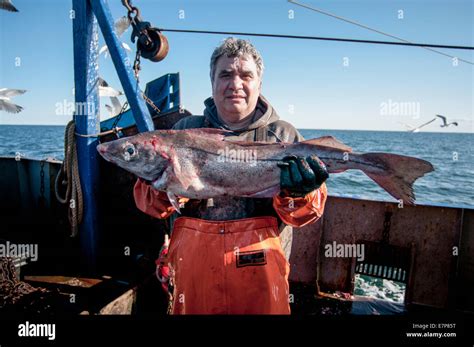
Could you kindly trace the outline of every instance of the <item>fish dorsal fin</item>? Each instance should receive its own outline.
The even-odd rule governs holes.
[[[224,140],[225,137],[234,134],[233,132],[222,129],[208,128],[193,128],[189,129],[174,129],[160,130],[156,130],[152,132],[144,132],[139,134],[143,139],[147,139],[150,134],[160,137],[161,136],[176,136],[182,134],[186,134],[194,136],[203,137],[220,140]]]
[[[321,146],[330,147],[336,148],[347,152],[352,152],[352,148],[344,144],[332,136],[325,136],[317,138],[308,140],[307,140],[300,142],[302,143]]]

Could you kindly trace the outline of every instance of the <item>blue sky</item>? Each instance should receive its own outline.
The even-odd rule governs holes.
[[[459,62],[456,67],[451,59],[420,48],[255,37],[250,39],[261,53],[266,67],[264,75],[263,92],[282,117],[299,128],[373,130],[404,130],[403,122],[417,126],[439,114],[461,120],[458,128],[441,129],[438,122],[431,123],[424,131],[472,132],[474,111],[474,65]],[[66,124],[71,115],[57,114],[57,104],[73,100],[73,53],[71,9],[73,1],[55,0],[12,0],[20,13],[0,12],[0,87],[26,89],[27,93],[13,99],[25,109],[16,116],[0,111],[0,124]],[[133,4],[139,7],[143,18],[158,27],[167,28],[270,33],[353,38],[375,40],[393,40],[372,32],[281,0],[247,1],[218,1],[134,0]],[[473,2],[468,0],[358,1],[300,1],[305,4],[336,14],[414,42],[474,46]],[[210,96],[209,59],[213,50],[225,36],[172,33],[165,33],[170,43],[170,53],[163,62],[153,63],[142,60],[141,84],[170,72],[180,72],[183,105],[195,114],[202,114],[203,100]],[[101,56],[99,62],[101,75],[113,86],[121,89],[111,59]],[[108,1],[114,18],[125,15],[126,11],[119,0]],[[474,62],[474,51],[444,50],[447,53]],[[121,38],[132,47],[129,30]],[[399,19],[401,9],[404,17]],[[128,55],[133,60],[134,52]]]

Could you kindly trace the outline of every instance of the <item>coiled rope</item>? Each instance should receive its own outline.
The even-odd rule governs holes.
[[[63,162],[61,168],[56,177],[55,182],[55,194],[58,201],[63,204],[69,203],[68,212],[68,217],[71,227],[71,237],[77,236],[79,226],[82,221],[83,215],[83,198],[78,167],[77,152],[75,136],[75,124],[72,119],[66,126],[64,143],[65,153]],[[59,195],[59,182],[62,178],[62,184],[67,186],[64,198]]]

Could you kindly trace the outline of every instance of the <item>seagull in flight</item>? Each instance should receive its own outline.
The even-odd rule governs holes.
[[[115,90],[114,88],[110,87],[108,83],[103,79],[100,77],[98,77],[98,82],[99,96],[101,97],[105,97],[107,96],[112,97],[116,97],[124,94],[122,91]],[[72,90],[72,95],[75,95],[75,87],[73,87]],[[114,104],[114,102],[111,103]]]
[[[109,113],[110,117],[113,117],[119,114],[122,109],[122,105],[117,97],[111,96],[110,98],[112,105],[113,106],[111,106],[107,104],[105,106]]]
[[[123,35],[123,33],[127,31],[130,26],[130,21],[127,16],[124,16],[120,18],[114,23],[115,32],[119,38]],[[101,47],[99,51],[99,55],[103,53],[104,53],[104,58],[107,58],[108,54],[108,49],[107,45],[105,45]],[[129,51],[131,51],[131,49],[127,43],[121,42],[123,48]]]
[[[449,127],[451,125],[458,126],[458,122],[452,122],[448,123],[446,117],[441,115],[436,115],[436,117],[438,117],[442,119],[443,123],[443,124],[439,126],[442,127]]]
[[[122,91],[119,91],[109,86],[109,85],[105,80],[100,77],[98,77],[99,92],[99,96],[104,97],[102,96],[116,97],[124,94]]]
[[[3,110],[10,113],[18,113],[24,108],[20,106],[15,104],[10,101],[10,98],[15,96],[20,95],[26,92],[26,90],[11,89],[5,88],[0,88],[0,110]]]
[[[419,132],[421,129],[422,128],[435,121],[437,119],[435,118],[431,119],[431,120],[416,127],[413,126],[408,124],[402,123],[401,124],[405,125],[407,127],[407,131],[415,133]]]
[[[111,117],[115,116],[120,113],[122,109],[122,105],[118,98],[119,95],[123,95],[123,92],[114,89],[114,88],[110,87],[108,83],[100,77],[98,78],[99,90],[99,97],[109,96],[112,106],[106,104],[105,106]]]
[[[12,3],[11,0],[0,0],[0,9],[1,9],[12,12],[19,12]]]

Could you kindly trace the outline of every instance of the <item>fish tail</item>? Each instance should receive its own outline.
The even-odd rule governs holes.
[[[402,200],[405,205],[414,205],[415,201],[415,196],[413,190],[413,183],[419,178],[430,172],[434,171],[432,164],[427,161],[421,159],[400,155],[384,153],[367,153],[360,155],[364,160],[376,164],[368,167],[372,168],[364,171],[367,175],[391,195],[398,200]]]

